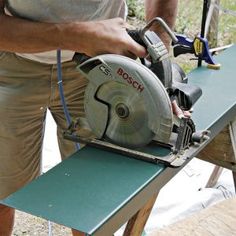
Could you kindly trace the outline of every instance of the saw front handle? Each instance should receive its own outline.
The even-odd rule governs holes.
[[[159,17],[155,17],[157,18],[152,19],[144,28],[140,30],[140,36],[145,44],[148,52],[154,63],[160,60],[161,60],[162,57],[164,57],[169,54],[168,53],[167,49],[162,41],[159,42],[161,43],[157,43],[153,44],[150,40],[147,33],[146,33],[153,25],[158,24],[163,28],[165,32],[169,35],[173,42],[177,43],[178,41],[178,40],[175,35],[169,27],[165,22],[164,20]]]
[[[178,40],[174,33],[162,18],[158,17],[157,17],[155,18],[154,18],[149,22],[147,24],[141,31],[141,36],[143,39],[146,45],[148,46],[150,42],[145,38],[145,32],[151,28],[154,24],[159,24],[168,34],[174,43],[177,43],[178,41]]]

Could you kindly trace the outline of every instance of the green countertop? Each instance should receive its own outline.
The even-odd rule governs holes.
[[[39,178],[2,201],[2,203],[21,210],[79,230],[85,232],[89,235],[94,233],[98,229],[121,209],[125,208],[139,193],[154,180],[158,178],[166,169],[170,169],[161,164],[157,165],[129,158],[113,153],[89,147],[85,147],[67,159]],[[201,87],[203,91],[203,95],[194,107],[193,119],[196,123],[197,129],[206,129],[210,128],[214,136],[231,120],[236,116],[236,55],[236,45],[221,54],[217,59],[222,65],[221,69],[217,71],[208,69],[204,67],[198,68],[189,74],[190,82]],[[157,148],[156,152],[161,155],[165,150]],[[127,220],[129,216],[125,215],[123,220]],[[179,171],[175,169],[174,173]]]

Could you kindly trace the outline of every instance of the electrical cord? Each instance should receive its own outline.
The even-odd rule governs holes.
[[[68,127],[72,122],[72,120],[68,111],[68,110],[65,99],[63,86],[62,75],[61,57],[61,51],[59,48],[57,51],[57,73],[58,85],[59,91],[61,102],[65,116],[67,124]],[[79,143],[75,143],[77,151],[78,149],[79,151],[80,147]]]
[[[67,126],[69,126],[71,124],[72,120],[68,111],[68,110],[65,99],[63,86],[62,75],[61,57],[61,51],[59,48],[57,51],[57,76],[59,92],[60,98],[66,120]],[[50,221],[48,221],[48,236],[52,236],[52,225]],[[80,147],[79,143],[75,143],[77,151],[78,149],[79,151]]]

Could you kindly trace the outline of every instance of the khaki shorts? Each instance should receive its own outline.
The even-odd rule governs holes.
[[[62,107],[58,90],[56,65],[52,65],[44,64],[25,59],[12,53],[0,52],[0,199],[4,198],[35,178],[40,174],[41,167],[42,144],[44,135],[45,119],[47,109],[50,110],[54,119],[57,124],[57,131],[59,146],[62,158],[66,158],[75,151],[75,144],[70,141],[64,140],[62,136],[63,132],[67,127]],[[87,82],[75,69],[76,64],[73,62],[67,62],[62,65],[63,82],[65,97],[69,112],[72,118],[84,117],[84,109],[83,104],[84,92]]]

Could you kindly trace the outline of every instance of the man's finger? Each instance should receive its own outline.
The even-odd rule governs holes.
[[[133,54],[140,58],[145,58],[147,55],[148,54],[145,48],[136,42],[130,37],[129,44],[129,48],[128,50]]]

